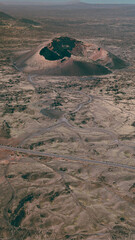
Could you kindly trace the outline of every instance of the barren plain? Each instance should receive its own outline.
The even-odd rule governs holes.
[[[0,21],[0,134],[0,240],[78,240],[82,239],[91,240],[135,240],[135,100],[135,60],[134,55],[135,41],[134,37],[135,31],[135,6],[106,6],[99,7],[95,5],[88,6],[84,5],[53,7],[28,6],[24,7],[1,6]],[[17,66],[15,61],[24,54],[28,54],[53,39],[62,36],[67,36],[89,44],[95,44],[118,57],[128,64],[124,69],[113,69],[108,75],[76,76],[49,75],[25,72]]]

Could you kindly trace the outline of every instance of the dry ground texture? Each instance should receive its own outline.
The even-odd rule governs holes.
[[[31,8],[24,9],[20,7],[15,9],[2,6],[2,10],[10,15],[0,13],[0,127],[0,144],[4,146],[0,151],[0,240],[78,240],[82,239],[91,240],[135,240],[135,110],[135,64],[134,53],[135,41],[134,36],[135,14],[135,6],[118,7],[104,7],[100,9],[95,7],[78,9],[63,8],[59,9],[44,9],[39,7],[33,8],[31,16]],[[129,64],[127,68],[119,70],[115,70],[110,74],[103,76],[66,77],[60,76],[31,75],[17,70],[12,62],[16,57],[34,49],[44,42],[61,35],[65,35],[100,46],[118,56]],[[24,152],[17,151],[13,147],[9,150],[6,146],[22,148]]]

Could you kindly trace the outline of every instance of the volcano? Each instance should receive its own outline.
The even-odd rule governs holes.
[[[124,61],[111,53],[100,47],[94,44],[85,43],[81,41],[68,37],[58,37],[47,43],[39,47],[34,51],[29,52],[19,57],[16,61],[16,66],[25,72],[42,74],[56,76],[83,76],[96,75],[100,75],[111,74],[112,70],[124,68],[128,65]]]

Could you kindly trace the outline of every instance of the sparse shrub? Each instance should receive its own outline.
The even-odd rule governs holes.
[[[80,123],[84,124],[88,123],[84,120]]]
[[[6,138],[10,138],[11,137],[10,132],[10,126],[8,122],[4,120],[0,131],[0,136]]]
[[[131,126],[135,127],[135,120],[131,125]]]

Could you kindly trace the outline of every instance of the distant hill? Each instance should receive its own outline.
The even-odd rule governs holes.
[[[80,3],[74,3],[68,2],[70,3],[60,4],[55,4],[57,5],[53,4],[55,5],[51,4],[53,5],[50,4],[46,5],[48,4],[44,5],[46,8],[51,8],[54,9],[52,8],[57,9],[66,9],[64,10],[68,9],[67,10],[73,9],[71,10],[78,9],[84,9],[91,8],[91,4],[79,2]]]
[[[13,17],[3,12],[0,12],[0,19],[4,20],[15,19]]]
[[[72,6],[73,10],[75,8],[76,9],[77,8],[82,9],[86,9],[91,7],[91,4],[87,3],[80,2],[78,3],[69,3],[64,5],[65,8],[71,8]]]
[[[130,5],[113,4],[99,4],[80,2],[72,3],[74,2],[68,2],[64,4],[44,4],[43,6],[47,7],[45,8],[60,9],[71,10],[75,10],[79,9],[80,10],[95,9],[107,9],[124,8]]]
[[[20,23],[21,22],[25,24],[33,25],[38,26],[41,24],[37,22],[30,19],[25,18],[21,18],[23,19],[20,19]]]

